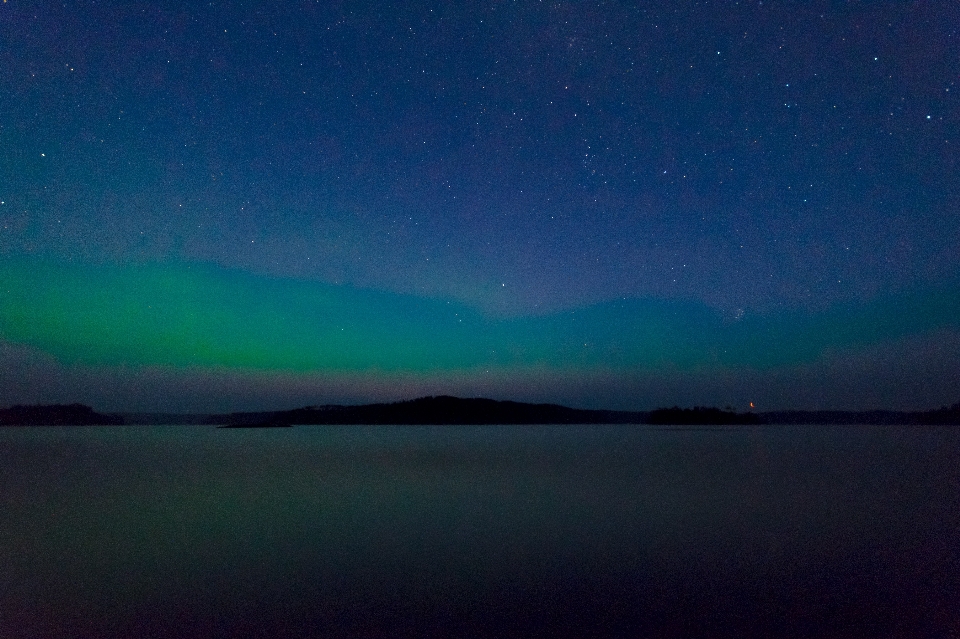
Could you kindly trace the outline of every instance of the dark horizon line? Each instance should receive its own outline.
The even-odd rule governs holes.
[[[915,424],[919,425],[960,424],[960,402],[951,406],[917,411],[875,410],[833,410],[737,411],[707,406],[658,408],[651,411],[633,411],[571,408],[560,404],[523,402],[438,395],[394,402],[352,405],[330,404],[275,411],[249,411],[225,413],[99,412],[84,404],[16,405],[0,411],[0,425],[142,425],[162,423],[189,425],[331,425],[396,424],[400,425],[561,424],[646,424],[657,425],[714,424],[718,425],[805,424]]]

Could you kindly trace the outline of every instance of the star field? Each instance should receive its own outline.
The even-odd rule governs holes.
[[[215,377],[226,367],[232,375],[297,374],[302,397],[367,399],[403,395],[411,386],[392,386],[377,371],[432,376],[427,391],[487,392],[596,405],[611,401],[597,375],[630,381],[618,404],[638,408],[688,399],[693,403],[744,401],[762,389],[768,406],[809,405],[849,361],[863,383],[820,404],[871,403],[884,406],[955,402],[956,379],[944,379],[960,327],[950,314],[903,318],[904,309],[953,308],[960,271],[960,181],[956,180],[960,118],[960,10],[947,3],[666,2],[298,3],[57,3],[11,0],[0,6],[0,253],[9,286],[0,301],[0,340],[11,357],[46,363],[67,394],[97,393],[73,367],[124,367],[134,378],[160,366],[171,394],[180,370]],[[76,293],[105,294],[99,277],[183,277],[166,291],[195,287],[237,302],[221,305],[216,325],[246,327],[206,342],[204,305],[184,300],[176,314],[178,347],[137,350],[161,339],[163,322],[131,337],[104,319],[68,331],[51,305],[10,292],[34,269],[66,274]],[[335,358],[308,353],[332,329],[306,300],[329,294],[354,311]],[[884,370],[880,364],[907,348],[928,353],[929,368]],[[592,316],[583,341],[602,345],[591,357],[571,356],[575,314]],[[485,329],[461,334],[437,328],[449,306]],[[348,392],[302,380],[320,374],[365,376]],[[250,405],[270,405],[292,396],[250,383]],[[133,307],[164,296],[145,282],[117,303]],[[493,389],[476,376],[490,364],[506,382]],[[12,400],[41,396],[34,386],[19,384]],[[657,373],[679,380],[666,389],[651,381]],[[564,378],[552,395],[536,381]],[[109,402],[126,406],[122,392],[105,392]],[[54,283],[33,282],[38,295]],[[748,342],[763,354],[743,355]],[[922,398],[906,388],[930,388]]]

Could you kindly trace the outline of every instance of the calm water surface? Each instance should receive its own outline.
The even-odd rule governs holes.
[[[637,426],[313,427],[267,430],[220,430],[203,426],[0,428],[0,637],[494,637],[517,636],[639,637],[959,637],[960,623],[960,428],[812,427],[661,429]]]

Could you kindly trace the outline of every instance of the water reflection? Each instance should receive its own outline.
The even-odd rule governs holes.
[[[766,634],[781,636],[942,636],[960,620],[952,605],[960,596],[960,437],[951,429],[846,428],[655,429],[629,426],[485,427],[353,427],[228,431],[193,427],[23,428],[0,430],[0,506],[7,515],[0,527],[0,635],[7,637],[128,636],[638,636],[736,636]]]

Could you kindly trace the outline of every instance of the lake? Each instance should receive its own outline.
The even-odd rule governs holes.
[[[114,637],[744,637],[960,637],[960,428],[794,426],[666,428],[621,426],[302,426],[280,429],[229,430],[193,426],[0,428],[0,637]]]

